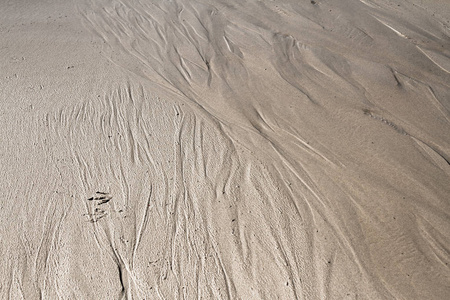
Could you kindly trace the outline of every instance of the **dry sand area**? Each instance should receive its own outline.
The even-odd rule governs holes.
[[[0,0],[0,299],[443,299],[450,299],[450,1],[444,0],[80,0]]]

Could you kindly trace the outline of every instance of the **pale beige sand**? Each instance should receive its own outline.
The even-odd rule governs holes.
[[[0,299],[450,299],[450,3],[446,0],[314,0],[256,1],[215,0],[43,1],[0,1],[0,223]]]

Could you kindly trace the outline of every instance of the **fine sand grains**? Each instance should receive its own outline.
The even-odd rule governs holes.
[[[0,3],[0,242],[0,299],[450,299],[450,38],[450,5],[445,0],[235,1],[224,0],[36,1],[20,0]]]

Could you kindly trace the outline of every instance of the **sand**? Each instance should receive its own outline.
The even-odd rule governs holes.
[[[446,0],[338,0],[233,1],[217,0],[137,0],[121,1],[6,0],[0,2],[0,271],[0,299],[450,299],[450,20],[450,3]]]

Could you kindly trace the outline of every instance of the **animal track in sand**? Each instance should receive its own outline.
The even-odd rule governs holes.
[[[374,113],[374,112],[369,109],[362,109],[363,113],[368,116],[369,116],[374,119],[380,121],[389,126],[399,133],[405,135],[410,135],[402,129],[402,128],[390,121],[379,115]]]
[[[101,201],[96,205],[101,205],[110,201],[112,198],[108,193],[102,192],[98,192],[97,190],[96,194],[102,196],[92,197],[91,197],[86,200],[91,201]]]
[[[112,198],[113,197],[109,195],[109,193],[97,191],[95,196],[91,197],[86,200],[91,201],[96,201],[95,205],[98,206],[109,202]],[[84,214],[89,217],[89,221],[92,222],[96,222],[104,217],[108,214],[107,210],[99,208],[100,207],[95,207],[95,208],[92,213]]]

